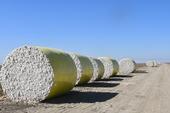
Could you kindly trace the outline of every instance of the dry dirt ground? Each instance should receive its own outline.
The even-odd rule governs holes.
[[[69,93],[64,96],[45,101],[36,105],[26,105],[13,103],[6,99],[1,99],[0,104],[0,113],[169,113],[170,111],[170,64],[164,64],[159,67],[153,68],[144,67],[140,67],[137,72],[130,75],[120,76],[113,77],[110,79],[99,81],[89,84],[83,86],[79,86],[75,88]]]

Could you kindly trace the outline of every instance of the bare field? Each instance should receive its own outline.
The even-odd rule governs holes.
[[[170,64],[164,64],[159,67],[152,68],[141,66],[139,66],[137,71],[130,75],[123,75],[112,77],[111,79],[107,79],[84,85],[75,87],[71,92],[63,96],[59,97],[49,100],[43,102],[35,105],[26,105],[13,103],[6,99],[0,97],[0,113],[97,113],[154,113],[168,113],[170,110],[170,89],[169,91],[170,83]]]

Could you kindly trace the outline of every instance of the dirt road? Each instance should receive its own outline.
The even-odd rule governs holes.
[[[73,89],[70,93],[64,96],[60,97],[50,100],[44,102],[37,105],[30,106],[26,105],[16,104],[11,102],[7,100],[0,101],[0,113],[57,113],[112,113],[168,113],[170,110],[170,65],[164,64],[159,67],[153,68],[143,67],[139,68],[137,72],[127,76],[121,76],[113,77],[110,79],[100,81],[82,86],[77,87]]]

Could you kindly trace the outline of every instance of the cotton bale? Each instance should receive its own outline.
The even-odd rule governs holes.
[[[104,74],[102,78],[105,79],[110,78],[108,77],[112,76],[114,70],[113,69],[113,64],[111,60],[109,59],[111,58],[105,57],[99,57],[101,58],[97,58],[103,63],[104,67]]]
[[[64,52],[49,48],[30,46],[23,46],[12,51],[7,57],[2,66],[1,72],[0,74],[2,79],[1,82],[2,88],[8,98],[15,102],[34,103],[40,102],[40,101],[58,96],[66,93],[72,89],[75,85],[76,84],[77,72],[74,62],[70,56],[70,55]]]
[[[127,75],[135,71],[136,69],[136,65],[135,61],[129,58],[124,58],[120,60],[119,63],[119,74]]]

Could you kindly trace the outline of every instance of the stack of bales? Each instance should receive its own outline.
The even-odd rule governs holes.
[[[72,89],[76,85],[80,85],[100,79],[104,79],[117,74],[119,70],[119,66],[117,61],[110,58],[105,57],[97,58],[99,59],[84,56],[72,53],[68,53],[58,50],[50,48],[39,47],[33,46],[24,46],[16,49],[6,57],[6,59],[2,66],[0,74],[1,82],[3,90],[7,97],[13,101],[17,102],[32,103],[36,103],[46,99],[52,98],[66,93]]]
[[[100,60],[93,58],[79,55],[72,53],[70,53],[70,55],[74,61],[75,64],[77,68],[77,78],[76,85],[80,85],[90,82],[92,82],[98,79],[101,79],[104,73],[104,68],[103,64]]]
[[[119,74],[123,75],[127,75],[135,71],[136,69],[136,65],[135,61],[129,58],[124,58],[120,60],[119,63]]]
[[[146,62],[146,66],[151,67],[157,67],[158,66],[158,62],[154,60],[152,61],[148,61]]]

